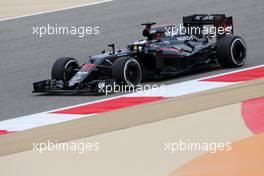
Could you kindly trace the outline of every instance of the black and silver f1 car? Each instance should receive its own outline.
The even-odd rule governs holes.
[[[204,14],[195,14],[189,16],[183,17],[183,25],[186,31],[178,30],[177,26],[171,25],[164,25],[158,26],[154,23],[144,23],[143,35],[146,39],[137,41],[132,44],[128,45],[127,49],[123,50],[116,50],[114,44],[109,44],[113,51],[109,52],[103,51],[101,54],[89,57],[85,63],[81,67],[76,59],[68,57],[62,57],[56,60],[52,68],[51,75],[51,79],[41,81],[33,83],[33,93],[54,93],[67,92],[71,93],[86,92],[97,92],[107,85],[120,84],[135,86],[139,84],[146,79],[158,79],[175,76],[184,73],[202,65],[214,63],[218,64],[224,68],[232,68],[244,65],[247,51],[245,42],[241,37],[233,35],[233,26],[232,17],[227,17],[223,14],[214,14],[210,15]],[[214,38],[211,34],[205,34],[202,32],[205,26],[211,26],[215,28],[216,34]],[[199,32],[193,33],[192,30],[198,30]]]

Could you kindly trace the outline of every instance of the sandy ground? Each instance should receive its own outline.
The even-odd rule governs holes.
[[[167,100],[162,102],[154,103],[136,107],[124,109],[100,115],[93,118],[86,118],[64,123],[30,130],[0,137],[1,155],[7,155],[0,158],[1,171],[3,176],[22,175],[71,175],[75,174],[104,175],[149,175],[158,176],[171,174],[176,168],[189,161],[205,153],[207,151],[179,151],[172,153],[164,150],[165,143],[193,142],[204,143],[219,142],[226,143],[233,142],[246,137],[252,136],[252,134],[247,128],[241,116],[241,101],[251,98],[263,96],[264,79],[261,79],[237,85],[231,86],[224,88]],[[41,154],[32,150],[34,142],[47,142],[47,140],[56,141],[69,141],[76,144],[85,143],[100,143],[100,151],[92,151],[81,154],[77,152],[57,152],[53,151],[45,152]],[[10,155],[6,154],[20,151],[26,151]],[[83,138],[87,135],[92,137]],[[155,121],[155,123],[144,124]]]
[[[90,3],[101,1],[102,0],[48,0],[44,1],[24,0],[10,0],[8,1],[0,1],[0,19],[16,17],[17,16],[21,16],[48,11],[66,8],[83,5]]]
[[[233,175],[242,176],[247,176],[251,175],[258,176],[264,176],[263,162],[264,164],[264,154],[263,150],[264,142],[264,134],[260,134],[235,142],[232,146],[232,150],[227,152],[219,152],[215,154],[211,154],[209,153],[195,159],[181,167],[177,169],[171,176],[188,176],[186,175],[195,176],[224,176],[222,175],[229,176],[235,176]]]
[[[31,176],[38,175],[63,175],[67,176],[74,175],[98,175],[96,176],[111,175],[120,176],[125,175],[129,176],[140,175],[165,176],[173,172],[174,169],[206,152],[207,151],[176,151],[172,153],[165,149],[165,143],[179,143],[180,139],[183,142],[197,142],[201,143],[205,142],[228,143],[252,135],[245,125],[240,114],[240,103],[223,107],[170,119],[118,131],[95,136],[78,140],[70,141],[70,143],[100,143],[100,150],[78,154],[78,152],[54,151],[45,152],[41,154],[36,151],[28,151],[12,155],[1,157],[0,161],[2,176],[15,176],[19,173],[23,175]]]

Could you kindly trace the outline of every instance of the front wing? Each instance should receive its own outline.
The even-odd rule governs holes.
[[[67,83],[66,85],[62,80],[54,80],[51,79],[47,80],[40,81],[33,83],[33,89],[32,93],[36,93],[55,94],[69,94],[88,93],[94,93],[105,94],[106,90],[106,88],[110,86],[114,86],[115,82],[115,80],[114,79],[102,80],[95,80],[85,83],[80,84],[80,86],[73,88],[67,87]]]

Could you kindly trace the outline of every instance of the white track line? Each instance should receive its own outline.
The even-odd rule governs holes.
[[[45,14],[57,12],[62,11],[69,10],[73,9],[78,8],[89,6],[105,3],[115,1],[113,0],[102,0],[100,1],[92,2],[84,4],[74,6],[70,7],[63,8],[52,10],[44,11],[30,14],[19,16],[7,18],[0,19],[0,22],[6,21],[13,20],[17,19],[22,18],[33,16]]]

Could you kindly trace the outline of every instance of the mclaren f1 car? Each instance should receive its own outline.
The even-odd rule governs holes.
[[[126,49],[116,49],[114,44],[109,44],[111,51],[88,57],[86,63],[79,65],[78,61],[74,58],[68,57],[62,57],[57,59],[53,65],[51,71],[51,79],[49,79],[33,83],[33,93],[62,93],[97,92],[108,85],[121,84],[136,86],[145,80],[158,79],[169,77],[173,77],[187,72],[200,66],[214,63],[219,65],[224,68],[231,68],[243,66],[246,60],[247,49],[245,41],[239,36],[234,35],[233,21],[232,17],[228,17],[223,14],[196,14],[183,17],[183,25],[186,31],[178,30],[175,32],[178,27],[170,24],[158,26],[154,23],[149,22],[142,24],[144,26],[143,33],[144,39],[140,40],[128,45]],[[202,29],[206,26],[214,27],[216,31],[221,28],[221,32],[217,31],[214,37],[210,34],[205,34],[200,31],[199,33],[193,33],[192,30]]]

